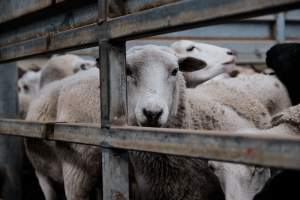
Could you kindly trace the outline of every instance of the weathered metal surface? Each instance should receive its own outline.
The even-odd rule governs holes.
[[[17,96],[17,77],[18,77],[15,63],[8,63],[6,64],[0,65],[0,115],[1,117],[12,118],[16,118],[16,115],[18,111],[18,106],[17,108],[18,103]]]
[[[253,1],[241,0],[212,0],[208,1],[202,0],[190,0],[188,1],[180,2],[168,5],[138,13],[113,19],[109,21],[109,37],[112,39],[131,39],[145,36],[156,35],[159,33],[174,31],[175,27],[177,30],[191,28],[198,26],[219,23],[223,23],[231,19],[245,18],[268,13],[287,9],[292,7],[296,8],[300,6],[300,0],[280,0],[276,1],[270,0],[257,0]]]
[[[120,150],[115,150],[103,148],[102,151],[102,174],[103,190],[103,200],[129,200],[129,179],[128,156],[128,152]]]
[[[45,18],[31,19],[30,22],[23,23],[19,23],[13,27],[5,27],[0,28],[0,42],[0,46],[5,46],[10,44],[27,40],[39,37],[50,35],[58,32],[76,28],[90,24],[96,23],[97,17],[97,4],[96,0],[89,0],[84,2],[86,3],[82,5],[82,3],[75,7],[70,5],[68,11],[65,13],[65,9],[57,10],[54,15],[50,15],[49,17]],[[128,11],[119,14],[126,14],[139,11],[140,10],[148,9],[154,6],[158,6],[174,1],[179,1],[177,0],[153,0],[145,0],[141,1],[131,0],[126,2],[126,8]],[[38,3],[45,6],[41,8],[46,8],[52,4],[50,0],[48,5],[45,0]],[[121,4],[121,1],[112,1],[109,6],[111,7],[115,4]],[[56,1],[56,3],[60,3],[65,1]],[[12,4],[17,4],[15,1],[12,1]],[[43,12],[47,13],[48,9]],[[0,27],[1,27],[1,19],[0,21]],[[34,0],[26,0],[29,1],[33,1]],[[114,12],[119,12],[117,11],[111,11]],[[29,6],[31,3],[29,2]],[[6,9],[4,13],[5,15]]]
[[[175,3],[144,11],[137,13],[116,18],[109,20],[107,29],[103,30],[99,29],[100,37],[106,38],[108,33],[109,38],[122,39],[138,38],[147,35],[155,35],[159,33],[175,31],[173,30],[178,29],[178,30],[218,23],[229,22],[234,18],[244,18],[248,17],[276,11],[284,10],[292,7],[295,8],[299,7],[300,1],[298,0],[281,0],[277,1],[267,0],[256,0],[255,2],[251,2],[244,0],[222,0],[221,2],[216,0],[210,1],[202,1],[190,0]],[[68,43],[64,45],[62,41],[55,42],[54,39],[57,35],[64,34],[64,32],[52,33],[49,37],[43,38],[25,41],[17,44],[0,48],[0,61],[5,61],[20,58],[25,55],[29,56],[43,52],[48,51],[45,47],[41,48],[40,43],[36,41],[42,40],[44,47],[47,43],[47,38],[51,39],[53,44],[63,44],[56,48],[52,46],[52,50],[60,50],[60,48],[70,48]],[[94,32],[90,32],[86,37],[91,37],[91,39],[86,38],[83,42],[79,39],[72,39],[72,42],[79,44],[79,46],[73,45],[71,46],[78,48],[87,45],[96,44],[95,38],[97,37],[97,25],[95,24],[88,27],[89,30],[95,30]],[[84,26],[79,29],[83,31],[86,27]],[[76,28],[69,31],[78,31]],[[95,16],[95,14],[91,14],[88,16]]]
[[[54,16],[39,18],[23,24],[18,23],[17,26],[4,28],[0,23],[0,46],[6,46],[13,43],[20,42],[31,39],[34,39],[38,37],[50,36],[56,33],[76,28],[91,24],[96,23],[97,17],[97,8],[96,3],[91,3],[89,4],[80,6],[80,7],[71,8],[66,12],[63,10],[58,10]]]
[[[122,125],[126,124],[127,110],[126,84],[125,65],[125,43],[110,43],[101,41],[99,44],[100,54],[100,58],[101,74],[100,72],[101,80],[101,120],[102,118],[101,125],[104,127],[109,127],[110,122],[114,124]]]
[[[23,1],[15,0],[3,0],[1,1],[0,2],[0,8],[1,12],[0,17],[0,23],[2,23],[22,16],[29,13],[43,9],[52,5],[52,0],[21,0]]]
[[[0,135],[0,171],[2,172],[0,176],[1,180],[1,184],[0,188],[1,192],[1,196],[5,199],[11,200],[12,199],[17,200],[21,200],[22,198],[21,194],[22,192],[21,177],[23,157],[23,139],[15,137],[3,135]],[[17,68],[15,63],[8,63],[4,65],[0,65],[0,117],[5,118],[16,118],[18,111],[17,86]]]
[[[98,41],[98,36],[97,32],[98,28],[96,24],[86,26],[75,29],[70,30],[51,35],[47,37],[42,37],[23,42],[13,45],[0,48],[0,62],[10,60],[19,60],[28,56],[37,55],[45,53],[51,53],[51,51],[68,50],[79,48],[82,48],[92,46],[96,46]]]
[[[183,1],[181,0],[128,0],[124,1],[114,0],[110,0],[109,3],[109,11],[108,16],[111,17],[115,17],[123,15],[125,15],[141,11],[149,9],[154,8],[176,2]]]
[[[275,34],[276,41],[279,43],[283,43],[285,40],[285,26],[286,26],[285,22],[285,18],[284,13],[280,13],[276,15],[276,19]]]
[[[0,134],[27,136],[54,140],[96,145],[108,148],[117,148],[127,150],[132,150],[145,151],[168,154],[183,156],[213,159],[225,161],[236,162],[283,168],[300,169],[300,140],[299,136],[275,135],[233,134],[227,132],[207,131],[200,131],[173,129],[136,127],[112,127],[109,129],[101,129],[100,125],[76,124],[54,124],[56,125],[28,122],[16,122],[0,119]]]
[[[99,57],[101,69],[100,77],[101,83],[100,82],[101,106],[101,127],[109,130],[111,125],[126,125],[127,121],[127,107],[125,63],[125,42],[115,43],[109,42],[105,36],[103,38],[99,38]],[[110,149],[102,149],[102,190],[103,200],[129,200],[129,178],[128,157],[128,153],[125,151],[118,151]],[[98,22],[101,30],[105,30],[107,28],[108,0],[99,0],[99,18]]]

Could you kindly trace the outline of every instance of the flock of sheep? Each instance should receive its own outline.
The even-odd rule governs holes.
[[[235,132],[239,134],[247,133],[264,134],[298,134],[300,127],[300,111],[298,93],[294,92],[295,83],[289,85],[289,80],[285,71],[277,76],[257,72],[237,66],[235,52],[225,48],[188,41],[177,41],[169,47],[150,45],[132,47],[126,53],[128,104],[129,125],[138,126],[206,130],[215,130]],[[271,178],[271,169],[238,164],[181,157],[143,152],[129,152],[129,157],[132,168],[132,177],[131,186],[134,199],[157,200],[177,200],[181,199],[192,200],[245,200],[260,199],[257,195]],[[95,61],[86,60],[75,55],[68,54],[52,57],[39,72],[28,71],[18,80],[19,91],[20,115],[30,121],[49,121],[83,123],[100,123],[100,110],[99,71]],[[27,155],[33,166],[46,200],[54,200],[64,198],[71,200],[87,200],[101,179],[100,148],[86,145],[30,139],[26,139],[25,143]],[[280,56],[276,55],[280,50],[274,48],[269,51],[267,62],[277,72],[283,68],[277,67]],[[288,47],[285,51],[288,55],[284,63],[289,61]]]

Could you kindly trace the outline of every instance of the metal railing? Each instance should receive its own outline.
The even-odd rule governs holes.
[[[128,150],[146,151],[191,157],[195,157],[283,168],[300,169],[300,138],[292,136],[263,136],[244,134],[240,135],[213,131],[197,131],[178,129],[127,127],[127,103],[125,61],[125,44],[128,40],[197,27],[223,23],[233,19],[241,19],[300,7],[300,0],[209,0],[196,0],[178,1],[158,7],[112,18],[109,18],[109,1],[99,0],[98,4],[94,1],[89,1],[84,5],[70,7],[69,12],[63,11],[54,15],[50,12],[47,18],[28,22],[17,28],[13,25],[19,21],[7,22],[0,24],[0,62],[3,67],[10,67],[10,62],[30,56],[98,45],[101,64],[101,126],[93,124],[44,123],[0,119],[0,134],[37,138],[50,140],[71,142],[102,146],[103,193],[103,199],[115,199],[121,195],[123,199],[129,199],[129,189]],[[59,4],[54,6],[64,5],[64,1],[50,1]],[[60,23],[62,19],[69,22],[64,26]],[[7,30],[2,31],[3,24],[7,26]],[[146,3],[149,1],[143,0],[140,4]],[[15,38],[8,36],[15,33]],[[74,17],[74,12],[79,15]],[[52,29],[48,29],[51,23]]]

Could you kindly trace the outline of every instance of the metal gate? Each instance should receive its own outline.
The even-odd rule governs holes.
[[[127,5],[119,4],[113,16],[110,10],[112,1],[102,0],[76,1],[58,0],[27,0],[22,3],[16,0],[0,1],[0,7],[3,14],[0,17],[0,64],[3,70],[10,70],[11,62],[31,56],[99,45],[99,52],[101,63],[101,125],[89,124],[43,123],[4,119],[0,119],[0,133],[2,134],[78,143],[101,146],[102,150],[103,194],[104,199],[129,199],[128,150],[144,151],[191,157],[203,158],[281,168],[300,169],[300,138],[291,136],[255,136],[247,134],[240,135],[213,131],[198,131],[174,129],[134,127],[126,126],[127,118],[127,104],[125,62],[125,43],[129,40],[197,27],[223,23],[235,19],[239,19],[292,9],[300,7],[300,0],[209,0],[200,0],[170,1],[128,0]],[[5,96],[1,96],[0,102],[17,101],[14,99],[5,100]],[[8,74],[12,77],[16,76],[16,70],[11,70]],[[0,81],[7,74],[1,72]],[[16,91],[11,89],[7,94]],[[150,2],[156,2],[153,6]],[[15,80],[11,78],[11,83]]]

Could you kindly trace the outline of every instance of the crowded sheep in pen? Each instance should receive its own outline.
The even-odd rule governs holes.
[[[235,63],[236,57],[232,50],[197,42],[184,40],[175,42],[170,46],[158,46],[154,45],[134,46],[127,51],[127,74],[129,125],[135,126],[176,128],[185,129],[234,131],[238,134],[246,133],[267,134],[297,134],[299,127],[299,100],[290,98],[289,93],[298,94],[288,81],[297,81],[280,79],[281,75],[267,74],[263,71],[258,72],[253,69],[239,66]],[[258,167],[217,161],[186,158],[142,152],[129,152],[134,177],[133,190],[135,199],[215,199],[244,200],[259,199],[267,182],[272,180],[274,175],[269,168]],[[26,116],[26,120],[47,122],[100,123],[100,115],[99,64],[92,60],[88,60],[75,55],[66,54],[52,56],[40,70],[29,70],[22,75],[18,81],[21,116]],[[100,148],[85,145],[48,142],[35,139],[25,139],[26,154],[33,166],[41,188],[46,199],[88,199],[100,177]],[[278,45],[269,50],[267,60],[273,63],[268,66],[277,72],[279,67],[277,63],[290,63],[289,59],[280,61],[276,53],[286,45]],[[292,47],[284,52],[292,59],[297,59],[294,50],[300,51],[298,46]],[[288,70],[295,70],[296,64]]]
[[[232,134],[239,137],[284,138],[298,139],[300,132],[300,43],[290,41],[286,43],[280,41],[268,43],[263,53],[258,52],[261,63],[241,62],[241,48],[229,47],[230,40],[222,35],[226,45],[208,39],[204,29],[198,29],[184,37],[180,34],[168,40],[169,34],[136,40],[126,43],[123,72],[125,81],[126,111],[125,124],[116,124],[122,127],[143,127],[147,130],[172,129],[202,132],[207,135],[217,133],[220,137]],[[0,140],[0,200],[35,200],[39,199],[52,200],[107,200],[103,196],[106,183],[103,177],[104,151],[115,150],[108,139],[99,145],[90,145],[80,141],[76,143],[55,140],[53,124],[81,124],[93,126],[99,126],[101,130],[111,128],[101,126],[103,110],[102,83],[116,90],[123,87],[113,83],[102,81],[102,73],[113,74],[114,67],[107,67],[102,63],[117,63],[121,60],[110,60],[101,53],[101,44],[119,44],[109,41],[99,41],[100,46],[80,50],[71,50],[71,46],[53,54],[49,37],[47,41],[47,55],[14,61],[17,68],[17,76],[16,90],[18,121],[46,124],[44,134],[40,138],[18,134],[24,137],[9,142],[19,144],[20,152],[19,157],[14,156],[14,163],[4,163],[14,153],[9,151],[7,137]],[[131,200],[267,200],[300,199],[299,183],[300,171],[286,167],[278,168],[264,163],[264,156],[260,161],[261,165],[254,162],[236,162],[240,160],[212,159],[207,157],[188,156],[139,150],[129,146],[125,149],[128,159],[128,192]],[[121,20],[123,16],[150,9],[166,4],[177,4],[175,0],[155,1],[147,4],[136,1],[125,1],[109,5],[110,12],[114,13],[111,18]],[[225,26],[217,26],[206,32],[220,35]],[[116,178],[109,183],[123,189]],[[111,198],[117,200],[129,199],[120,194]],[[122,166],[118,167],[110,172],[120,174]],[[0,33],[0,66],[1,64],[1,37],[9,37]],[[97,22],[100,27],[102,23],[108,23],[107,19]],[[251,158],[252,148],[245,151]],[[111,98],[107,105],[118,100]],[[166,137],[163,142],[169,143],[171,139]],[[172,17],[167,24],[172,26]],[[117,147],[116,152],[125,150]],[[172,148],[171,142],[165,147]],[[119,108],[109,107],[112,111]],[[0,122],[0,134],[3,128]],[[254,24],[251,18],[249,24]],[[111,31],[112,38],[115,33]]]

